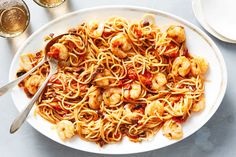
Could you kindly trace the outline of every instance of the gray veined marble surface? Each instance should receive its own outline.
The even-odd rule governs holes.
[[[224,43],[211,36],[220,49],[226,61],[228,72],[228,86],[226,94],[220,107],[214,115],[197,133],[178,143],[158,150],[137,154],[125,155],[131,157],[138,156],[157,157],[203,157],[207,156],[212,157],[232,157],[236,156],[236,81],[236,45]],[[8,81],[8,74],[11,61],[17,49],[26,38],[36,30],[49,21],[65,13],[85,8],[103,5],[128,5],[148,7],[169,12],[181,17],[200,27],[200,26],[193,14],[191,6],[191,0],[117,0],[69,0],[60,7],[53,9],[45,9],[38,6],[31,0],[25,0],[31,12],[31,17],[30,26],[25,33],[18,37],[13,39],[6,39],[0,38],[0,85],[2,85]],[[63,146],[52,141],[39,133],[26,123],[16,134],[10,136],[9,127],[12,121],[18,113],[9,94],[0,97],[0,157],[13,157],[18,156],[31,157],[65,157],[106,156],[104,155],[99,155],[76,150]]]

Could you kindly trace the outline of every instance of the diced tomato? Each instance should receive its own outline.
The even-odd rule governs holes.
[[[128,78],[132,80],[133,80],[137,79],[137,75],[134,73],[132,73],[128,75]]]
[[[186,121],[188,117],[186,115],[183,119],[183,117],[174,117],[171,119],[178,123],[182,123]]]
[[[54,109],[58,111],[62,110],[62,109],[59,104],[55,103],[50,103],[49,105],[53,107]],[[55,99],[55,98],[54,97],[54,99]],[[54,100],[54,102],[55,102],[55,101]],[[58,102],[58,101],[57,100],[57,102]]]
[[[114,47],[118,47],[122,45],[122,43],[118,41],[116,41],[111,45]]]
[[[105,141],[101,140],[100,140],[97,142],[101,148],[102,147],[107,143]]]
[[[138,113],[143,114],[144,114],[144,108],[141,108],[137,110]]]
[[[82,54],[80,54],[80,59],[84,59],[86,57],[86,53]]]
[[[49,71],[49,69],[45,68],[44,67],[41,71],[43,75],[46,75]]]
[[[146,80],[145,83],[146,86],[150,87],[152,85],[152,81],[150,80]]]
[[[130,81],[128,80],[130,79],[127,78],[119,80],[118,85],[118,87],[123,87],[125,82]]]
[[[165,52],[165,56],[174,58],[178,57],[179,51],[177,50],[173,51],[170,52],[166,53]],[[166,49],[166,51],[167,51],[167,50]]]
[[[18,85],[19,87],[23,87],[24,86],[24,82],[22,80]]]
[[[179,50],[178,49],[167,53],[163,53],[165,54],[165,56],[176,58],[174,57],[178,57],[179,53]],[[170,45],[167,46],[165,51],[167,52],[168,51],[177,47],[176,44],[175,45],[172,41],[170,44]]]
[[[142,36],[142,31],[137,28],[134,29],[134,30],[138,38],[141,38]]]
[[[126,84],[123,86],[125,90],[126,88],[127,90],[131,89],[131,84]]]
[[[140,79],[143,84],[147,86],[150,86],[152,84],[151,79],[149,79],[147,78],[142,75],[140,75]]]
[[[54,59],[55,57],[56,59],[60,57],[59,56],[60,50],[58,49],[54,49],[53,51],[54,55]]]
[[[133,135],[127,134],[127,136],[133,139],[136,139],[140,137],[137,135]]]
[[[24,92],[26,93],[27,97],[31,98],[32,97],[34,96],[30,93],[29,92],[27,88],[25,86],[24,88]]]
[[[51,48],[47,55],[50,57],[52,57],[56,59],[60,58],[59,57],[60,50],[58,48],[52,47]]]
[[[153,76],[153,74],[146,70],[145,70],[144,74],[142,75],[148,79],[151,79]]]
[[[142,123],[138,123],[138,126],[142,126],[144,124]]]
[[[183,56],[190,57],[189,53],[187,48],[185,48],[183,52]]]
[[[123,136],[119,133],[117,133],[113,136],[116,138],[120,138],[118,137]]]
[[[108,37],[113,33],[111,31],[107,32],[108,31],[104,31],[103,34],[104,37]]]
[[[68,42],[68,46],[73,49],[74,47],[75,49],[75,44],[72,42]]]
[[[54,97],[52,101],[54,102],[58,102],[62,100],[59,99]]]
[[[123,86],[123,82],[124,81],[120,80],[118,82],[118,87],[122,87]]]
[[[169,57],[176,58],[174,57],[178,57],[178,53],[179,55],[178,51],[173,51],[173,52],[169,54]]]
[[[83,92],[87,91],[88,87],[88,85],[84,85],[80,84],[80,91]]]
[[[35,59],[39,59],[41,56],[41,52],[40,51],[36,53]]]
[[[177,87],[180,89],[184,88],[184,85],[182,84]]]
[[[54,108],[56,110],[61,110],[61,109],[60,105],[55,105]]]
[[[175,96],[179,98],[179,99],[185,96],[183,95],[185,94],[178,94]]]
[[[141,82],[145,85],[147,86],[151,86],[152,82],[151,81],[152,76],[153,78],[153,74],[148,71],[145,71],[143,75],[140,75]]]
[[[50,51],[46,54],[50,57],[53,57],[53,52]]]
[[[137,79],[137,75],[133,69],[128,69],[128,78],[132,80],[136,80]]]
[[[61,81],[58,79],[57,78],[54,82],[54,83],[59,84],[61,84]]]
[[[176,102],[178,102],[181,98],[181,96],[175,96],[177,97],[173,97],[173,101]]]

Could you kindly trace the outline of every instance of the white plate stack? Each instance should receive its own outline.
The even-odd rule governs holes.
[[[204,29],[214,36],[220,40],[230,43],[236,43],[236,10],[235,8],[236,4],[236,0],[193,0],[192,3],[193,11],[197,19]]]

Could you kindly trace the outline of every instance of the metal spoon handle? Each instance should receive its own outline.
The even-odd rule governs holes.
[[[34,104],[39,97],[42,92],[47,84],[47,83],[53,74],[55,74],[56,70],[50,70],[50,72],[46,79],[38,90],[29,103],[26,107],[19,115],[19,116],[16,117],[12,124],[10,128],[10,133],[13,133],[17,131],[23,123],[27,117],[31,110],[34,105]]]
[[[38,64],[26,73],[18,78],[6,84],[1,87],[0,88],[0,96],[4,95],[5,93],[14,87],[25,78],[28,76],[44,63],[45,63],[45,60],[47,59],[42,59]]]

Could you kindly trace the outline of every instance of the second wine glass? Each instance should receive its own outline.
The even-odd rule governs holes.
[[[66,1],[64,0],[34,0],[34,2],[43,7],[47,8],[51,8],[56,7],[60,5],[64,2]]]
[[[23,0],[1,0],[0,3],[0,36],[5,37],[14,37],[19,35],[25,31],[25,30],[28,26],[30,18],[30,15],[29,10],[27,6]]]

